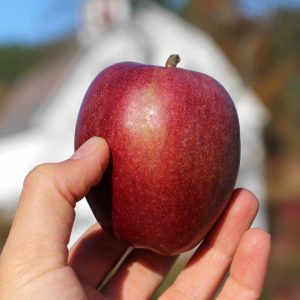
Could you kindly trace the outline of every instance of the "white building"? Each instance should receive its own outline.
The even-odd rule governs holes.
[[[31,89],[26,88],[20,84],[20,89],[11,96],[12,100],[2,114],[0,122],[0,133],[7,132],[0,137],[0,210],[13,211],[22,187],[23,180],[31,168],[40,163],[58,161],[67,158],[73,151],[73,141],[76,120],[80,105],[87,88],[97,73],[113,63],[124,61],[133,61],[162,66],[169,54],[178,53],[182,59],[180,67],[202,72],[212,76],[222,83],[235,101],[241,125],[242,155],[240,172],[237,186],[247,187],[256,193],[261,202],[265,198],[264,168],[264,151],[262,141],[262,131],[267,119],[267,112],[251,89],[245,86],[237,72],[214,41],[208,34],[193,27],[171,13],[155,5],[143,4],[131,11],[128,2],[124,0],[87,0],[83,12],[82,23],[78,33],[78,50],[70,55],[59,58],[44,72],[30,76]],[[95,220],[85,201],[80,201],[77,207],[77,218],[72,237],[72,241]],[[265,220],[262,205],[255,225],[265,227]]]

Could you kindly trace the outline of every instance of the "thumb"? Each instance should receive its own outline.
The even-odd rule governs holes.
[[[94,137],[89,140],[76,151],[71,158],[61,163],[45,164],[40,165],[33,169],[27,176],[24,182],[24,186],[17,209],[10,234],[1,256],[7,256],[8,259],[13,257],[12,261],[16,261],[20,264],[27,264],[33,261],[52,260],[51,268],[55,268],[55,263],[60,264],[67,264],[67,246],[75,215],[74,209],[76,202],[82,198],[91,188],[99,182],[108,164],[109,158],[109,149],[107,144],[103,138]]]

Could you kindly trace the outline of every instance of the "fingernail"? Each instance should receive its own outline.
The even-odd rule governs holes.
[[[79,147],[76,151],[70,158],[71,159],[77,160],[82,159],[90,155],[99,144],[100,138],[98,137],[92,137]]]

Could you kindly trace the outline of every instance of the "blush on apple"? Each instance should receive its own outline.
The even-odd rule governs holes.
[[[94,136],[101,136],[108,142],[111,153],[110,165],[101,183],[88,193],[87,198],[94,214],[102,227],[134,247],[147,248],[165,255],[174,255],[191,249],[201,241],[222,213],[230,198],[236,181],[240,158],[240,146],[239,123],[235,107],[231,98],[224,88],[214,79],[204,74],[175,67],[180,60],[178,55],[171,55],[164,67],[128,62],[124,62],[113,65],[103,71],[94,79],[84,98],[77,121],[75,140],[76,149],[88,139]]]

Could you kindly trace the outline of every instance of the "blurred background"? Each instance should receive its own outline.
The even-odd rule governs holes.
[[[241,169],[237,185],[250,188],[259,196],[261,209],[255,225],[269,229],[272,236],[272,252],[262,299],[300,299],[300,58],[300,0],[163,0],[157,1],[97,0],[54,0],[34,1],[0,0],[0,250],[3,245],[8,233],[24,178],[28,171],[38,163],[65,159],[73,151],[73,137],[77,114],[84,94],[93,77],[104,68],[116,62],[127,60],[163,65],[169,54],[178,52],[182,58],[181,67],[200,71],[216,77],[226,88],[234,99],[240,117],[242,140],[242,158]],[[77,206],[78,219],[74,229],[73,240],[94,221],[89,210],[83,202]]]

